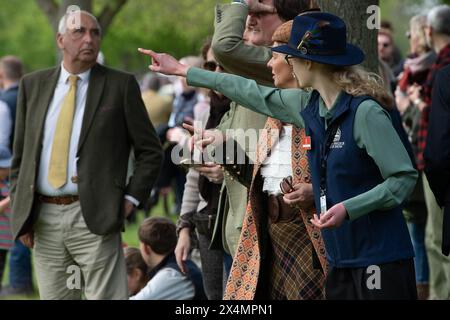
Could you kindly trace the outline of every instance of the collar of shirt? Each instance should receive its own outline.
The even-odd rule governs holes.
[[[71,73],[67,71],[62,62],[61,67],[61,72],[58,83],[62,83],[67,84],[69,76],[72,75]],[[80,79],[82,82],[88,82],[90,78],[91,69],[89,69],[89,70],[77,75]]]
[[[343,91],[341,91],[330,109],[327,108],[322,98],[320,96],[319,103],[319,113],[320,117],[324,118],[327,122],[333,117],[335,107],[339,102],[343,94]]]

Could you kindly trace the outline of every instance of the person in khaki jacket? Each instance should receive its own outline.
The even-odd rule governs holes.
[[[260,2],[252,0],[244,0],[216,6],[215,31],[212,43],[212,49],[217,60],[226,72],[250,78],[264,85],[274,86],[271,69],[266,66],[272,56],[270,48],[272,41],[273,32],[284,22],[293,19],[297,14],[310,8],[310,1],[302,0],[265,0]],[[242,225],[247,203],[247,188],[226,173],[222,190],[219,211],[211,244],[212,248],[222,247],[234,257],[241,232]],[[236,103],[232,103],[230,110],[223,118],[217,129],[224,131],[231,129],[256,130],[257,135],[255,143],[251,142],[245,145],[241,145],[242,149],[254,160],[259,130],[264,128],[267,117],[246,109]],[[243,39],[247,17],[249,28],[253,31],[248,34],[250,44],[246,44]],[[199,168],[200,173],[208,174],[208,169],[203,170]]]

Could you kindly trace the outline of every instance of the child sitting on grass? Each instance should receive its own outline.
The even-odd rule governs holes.
[[[140,227],[138,232],[140,243],[140,251],[143,259],[150,270],[150,279],[144,288],[130,298],[132,300],[201,300],[206,298],[203,288],[203,283],[200,269],[193,262],[188,259],[185,263],[187,273],[183,274],[180,270],[176,262],[174,251],[177,243],[176,226],[170,219],[162,217],[152,217],[144,220]]]

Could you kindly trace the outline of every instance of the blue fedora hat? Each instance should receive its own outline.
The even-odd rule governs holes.
[[[288,44],[272,48],[273,51],[324,64],[340,66],[348,66],[360,64],[365,58],[364,52],[359,48],[347,42],[347,32],[345,22],[340,18],[332,14],[323,12],[310,12],[298,16],[294,18],[290,39]]]

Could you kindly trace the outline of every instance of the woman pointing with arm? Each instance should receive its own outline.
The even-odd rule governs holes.
[[[295,89],[283,90],[259,86],[253,81],[227,74],[215,75],[181,65],[168,55],[155,53],[151,51],[140,51],[151,55],[153,62],[150,67],[153,71],[184,76],[191,85],[207,87],[221,92],[244,106],[282,121],[305,127],[310,142],[308,156],[312,177],[316,209],[320,214],[313,219],[312,223],[322,230],[330,269],[327,276],[326,295],[328,299],[417,299],[416,293],[412,246],[402,212],[401,204],[408,196],[416,183],[417,173],[391,121],[388,110],[392,104],[392,99],[377,80],[358,66],[364,59],[364,53],[357,47],[347,43],[345,23],[338,16],[317,12],[295,17],[289,44],[273,48],[273,51],[286,54],[286,62],[292,64],[300,89],[313,88],[312,92]],[[373,285],[368,285],[372,272],[378,272],[379,276]]]

